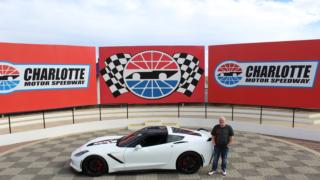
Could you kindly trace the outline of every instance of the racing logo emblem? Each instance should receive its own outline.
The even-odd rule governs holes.
[[[239,83],[242,78],[242,70],[240,66],[236,63],[231,61],[227,62],[225,62],[221,64],[217,67],[215,72],[215,76],[218,82],[222,85],[228,87],[233,87],[237,85],[237,83]]]
[[[20,75],[17,69],[11,66],[2,64],[2,66],[0,63],[0,91],[7,91],[14,88],[18,85],[20,81],[18,79],[19,75]]]
[[[135,56],[130,59],[124,69],[124,80],[128,89],[134,94],[143,98],[150,99],[157,99],[168,95],[172,93],[177,87],[181,78],[180,70],[178,65],[176,61],[171,57],[163,52],[151,51],[146,51],[135,55]]]
[[[316,77],[317,69],[318,65],[318,61],[311,60],[289,61],[291,60],[283,61],[266,61],[268,62],[261,61],[251,62],[229,61],[229,60],[223,62],[216,67],[214,76],[217,82],[221,85],[225,87],[230,87],[232,88],[240,86],[270,87],[277,87],[281,88],[286,87],[297,87],[312,88]]]
[[[61,89],[74,88],[87,88],[89,79],[89,75],[90,65],[83,65],[79,64],[75,65],[67,64],[20,64],[14,64],[8,61],[1,61],[0,66],[0,94],[6,94],[11,93],[16,91],[39,90]]]
[[[162,52],[153,50],[151,51],[147,51],[141,52],[133,56],[123,53],[110,56],[105,61],[106,67],[101,70],[101,74],[114,97],[119,96],[130,91],[132,93],[144,99],[157,99],[165,97],[176,91],[184,94],[190,97],[198,83],[204,70],[199,67],[199,61],[195,56],[185,53],[177,53],[172,56]]]

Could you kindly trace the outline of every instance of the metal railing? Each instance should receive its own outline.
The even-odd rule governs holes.
[[[0,134],[4,134],[18,132],[32,129],[47,128],[61,125],[72,124],[91,121],[99,121],[111,119],[126,119],[144,117],[149,117],[153,118],[157,117],[186,118],[201,118],[206,119],[211,118],[215,119],[222,115],[227,117],[233,121],[237,120],[242,121],[251,120],[260,124],[263,124],[269,121],[280,122],[287,125],[289,124],[293,129],[298,124],[304,121],[312,126],[318,123],[318,113],[320,118],[320,111],[299,109],[277,108],[262,106],[248,106],[202,103],[194,103],[190,104],[179,103],[175,104],[164,104],[134,105],[126,104],[104,105],[83,106],[77,107],[48,110],[7,114],[2,115],[0,122]],[[280,121],[276,120],[281,118],[285,120]],[[4,122],[7,117],[7,123]],[[8,129],[5,130],[6,125]]]

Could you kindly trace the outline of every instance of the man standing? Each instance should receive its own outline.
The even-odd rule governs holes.
[[[218,163],[220,155],[222,159],[221,167],[223,176],[226,176],[227,161],[227,157],[229,149],[229,145],[233,143],[234,132],[231,126],[226,124],[225,119],[224,117],[220,117],[219,120],[219,124],[215,125],[212,130],[211,132],[212,138],[212,142],[214,146],[213,159],[212,170],[207,174],[212,175],[216,173],[217,173]]]

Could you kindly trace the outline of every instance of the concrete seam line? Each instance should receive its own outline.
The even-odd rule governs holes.
[[[64,136],[64,135],[59,136],[55,137],[47,138],[36,140],[35,141],[35,142],[28,143],[24,145],[19,146],[15,148],[13,148],[9,150],[2,153],[0,153],[0,157],[7,154],[21,149],[32,145],[38,144],[44,142],[46,142],[50,140],[53,140],[65,137],[73,136],[78,134],[85,133],[95,132],[95,130],[90,131],[82,132],[81,132],[69,134]],[[117,128],[107,129],[108,128],[101,130],[98,131],[111,130],[118,130]],[[7,146],[13,145],[15,144],[11,144],[9,145],[4,145]],[[24,143],[26,142],[21,142]]]
[[[88,131],[73,133],[65,135],[58,136],[54,137],[47,138],[36,140],[35,141],[35,142],[28,143],[24,145],[19,146],[15,148],[13,148],[9,150],[2,153],[0,153],[0,157],[7,154],[21,149],[32,145],[38,144],[44,142],[46,142],[50,140],[53,140],[66,137],[66,138],[72,136],[79,134],[86,133],[96,132],[96,130],[90,130],[92,131]],[[115,130],[120,130],[117,128],[110,128],[112,129],[105,128],[107,129],[97,130],[99,131],[112,130],[110,131]],[[7,146],[13,145],[15,144],[11,144],[9,145],[4,145]],[[21,142],[24,143],[26,142]]]
[[[9,150],[2,153],[0,153],[0,157],[1,157],[12,152],[14,152],[23,148],[31,146],[37,144],[44,142],[48,141],[46,140],[48,139],[42,139],[40,140],[35,140],[35,142],[28,143],[17,147],[15,148],[13,148]],[[15,144],[10,144],[13,145]],[[9,144],[8,146],[10,146]]]
[[[65,137],[67,138],[67,137],[76,135],[84,133],[88,133],[100,131],[111,130],[109,131],[116,130],[121,130],[123,129],[115,128],[109,128],[111,129],[105,128],[107,129],[93,130],[85,131],[81,132],[69,133],[71,134],[57,136],[53,137],[46,138],[46,141],[51,140],[53,140]]]
[[[307,151],[311,153],[315,154],[315,155],[320,157],[320,152],[318,152],[307,147],[291,142],[281,139],[275,138],[277,137],[272,137],[260,134],[257,134],[264,137],[266,137],[264,138],[270,139],[281,142],[291,145],[298,147]]]

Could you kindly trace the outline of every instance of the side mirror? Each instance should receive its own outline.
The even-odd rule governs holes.
[[[135,146],[135,150],[138,150],[142,148],[143,147],[139,144]]]

